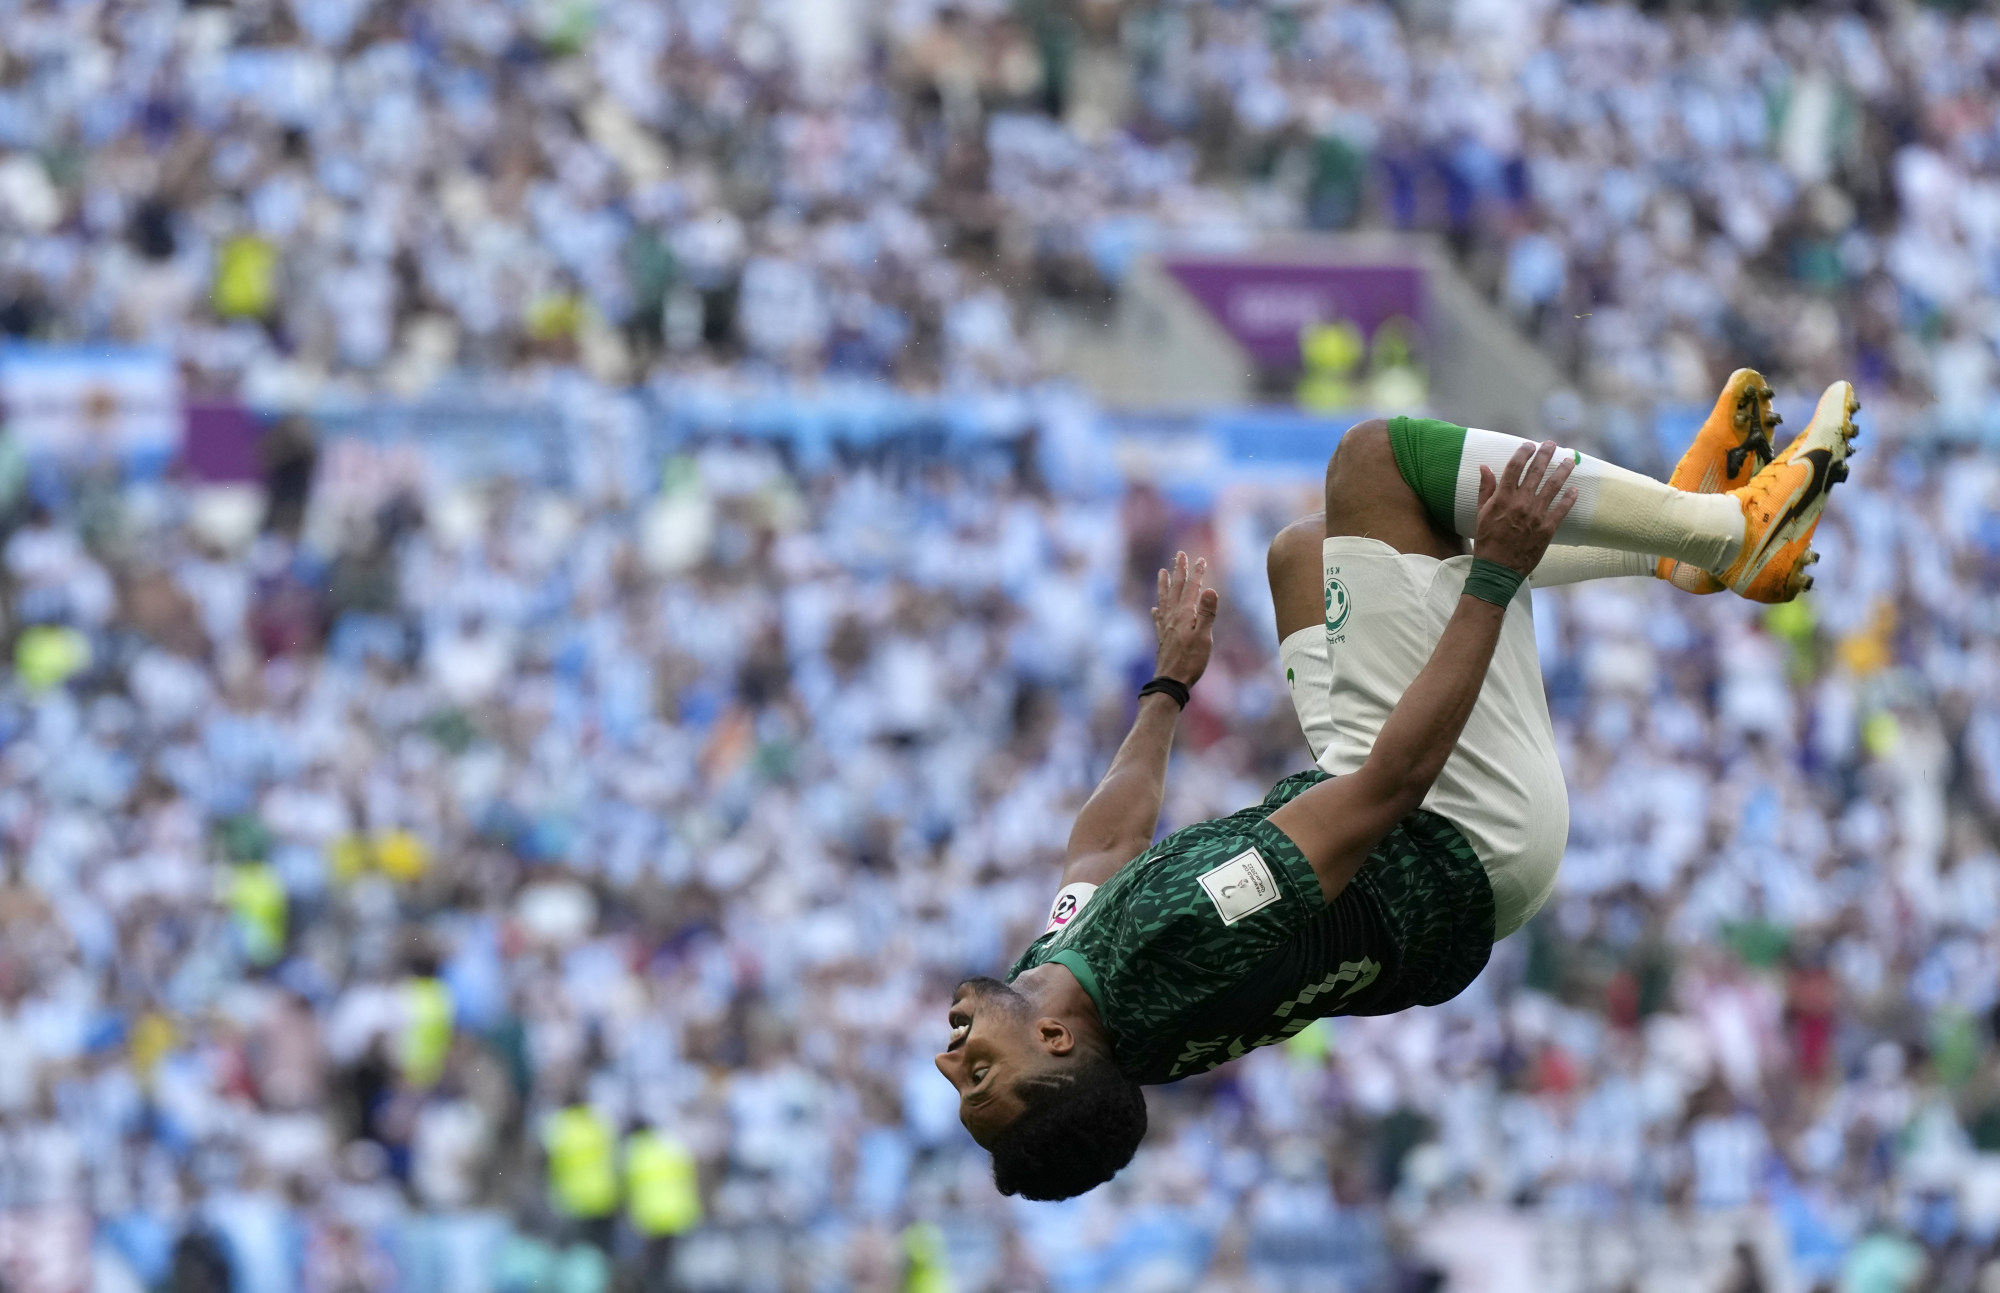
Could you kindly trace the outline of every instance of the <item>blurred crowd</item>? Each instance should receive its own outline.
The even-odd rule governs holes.
[[[1151,572],[1181,546],[1229,562],[1217,658],[1183,724],[1166,825],[1237,809],[1306,761],[1258,607],[1259,550],[1290,504],[1083,488],[1047,463],[1056,435],[803,455],[712,436],[656,457],[612,388],[644,379],[856,378],[976,401],[1036,380],[1035,311],[1100,308],[1139,251],[1238,248],[1285,229],[1431,228],[1586,390],[1611,400],[1702,400],[1739,363],[1810,389],[1835,376],[1922,405],[1934,429],[1984,431],[1996,374],[2000,22],[1917,4],[1757,19],[1507,0],[1120,5],[1105,0],[123,3],[0,4],[0,335],[140,341],[172,350],[191,390],[293,407],[349,391],[415,394],[458,371],[592,405],[552,480],[468,475],[448,455],[267,432],[262,496],[98,469],[57,476],[0,458],[0,1092],[0,1282],[15,1293],[721,1290],[1437,1290],[1520,1235],[1635,1234],[1661,1216],[1747,1244],[1701,1290],[2000,1290],[2000,461],[1871,443],[1822,528],[1819,591],[1779,611],[1622,582],[1536,594],[1544,665],[1574,801],[1561,892],[1458,1002],[1386,1020],[1336,1021],[1153,1097],[1153,1137],[1114,1185],[1063,1206],[1000,1200],[932,1064],[952,983],[1008,965],[1043,916],[1070,816],[1111,756],[1151,661]]]
[[[775,375],[888,377],[909,388],[1006,385],[1033,374],[1019,315],[1039,273],[1014,208],[1058,221],[1147,202],[1194,217],[1205,204],[1179,152],[1112,148],[1094,161],[1035,128],[1052,67],[1004,3],[883,5],[867,0],[806,5],[547,3],[465,0],[407,6],[336,0],[260,0],[239,4],[89,3],[10,6],[0,56],[0,330],[28,337],[137,340],[171,347],[197,383],[276,401],[306,401],[348,386],[418,392],[446,373],[580,364],[610,382],[739,362]],[[1009,183],[989,163],[992,150],[1019,156]],[[1010,112],[1026,124],[1022,141],[1005,144]]]
[[[1268,171],[1309,227],[1336,228],[1358,223],[1444,231],[1471,270],[1585,386],[1605,398],[1703,400],[1716,372],[1746,363],[1812,387],[1840,377],[1925,402],[1935,395],[1955,429],[1978,429],[1993,395],[1996,322],[1989,300],[2000,266],[2000,142],[1993,103],[2000,23],[1980,6],[1906,5],[1647,15],[1630,6],[1465,2],[1449,5],[1267,4],[1173,12],[1192,33],[1197,98],[1215,110],[1198,174]]]
[[[112,1],[14,6],[0,41],[0,331],[25,337],[138,339],[172,347],[197,382],[296,403],[350,386],[417,392],[449,373],[580,363],[607,381],[736,365],[806,380],[853,373],[921,389],[1001,386],[1035,374],[1034,314],[1049,301],[1101,306],[1139,251],[1243,249],[1284,230],[1385,227],[1444,231],[1475,279],[1515,312],[1580,385],[1606,399],[1702,399],[1717,374],[1744,362],[1809,387],[1846,376],[1978,424],[1994,384],[1992,292],[2000,261],[2000,132],[1991,104],[2000,22],[1975,6],[1865,6],[1839,13],[1643,15],[1629,6],[1490,1],[1260,0],[1221,5],[1063,0],[829,0],[817,4],[287,0],[187,5]]]
[[[14,670],[0,692],[0,1215],[94,1236],[97,1290],[1062,1289],[1390,1290],[1449,1287],[1448,1238],[1468,1210],[1586,1222],[1658,1215],[1768,1219],[1746,1268],[1799,1272],[1799,1288],[1991,1290],[2000,1231],[1999,663],[2000,461],[1872,448],[1821,530],[1822,591],[1783,610],[1618,581],[1536,596],[1543,661],[1573,795],[1573,836],[1558,895],[1462,998],[1441,1009],[1329,1025],[1153,1096],[1154,1134],[1114,1184],[1063,1206],[1001,1200],[932,1063],[952,983],[1006,966],[1049,900],[1070,818],[1120,739],[1151,661],[1150,574],[1177,547],[1233,555],[1216,659],[1181,727],[1166,826],[1234,810],[1307,760],[1256,604],[1257,537],[1289,518],[1293,496],[1234,496],[1215,512],[1137,484],[1108,497],[1047,488],[1030,441],[943,456],[908,445],[800,469],[767,443],[712,440],[667,455],[654,491],[642,463],[559,485],[461,478],[410,450],[294,444],[260,528],[226,523],[198,488],[85,474],[42,502],[18,501],[3,551]]]

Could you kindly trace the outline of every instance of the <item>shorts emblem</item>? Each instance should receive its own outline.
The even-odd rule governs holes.
[[[1325,631],[1330,642],[1343,629],[1351,611],[1351,598],[1348,590],[1342,581],[1329,575],[1325,581],[1324,593],[1325,605]]]

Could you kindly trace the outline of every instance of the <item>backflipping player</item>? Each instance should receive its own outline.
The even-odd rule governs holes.
[[[960,1093],[962,1122],[992,1154],[997,1188],[1033,1199],[1067,1198],[1100,1185],[1130,1160],[1147,1127],[1141,1085],[1171,1082],[1288,1037],[1319,1016],[1383,1014],[1450,1000],[1480,973],[1494,943],[1528,921],[1550,893],[1567,838],[1568,807],[1538,666],[1530,603],[1517,589],[1632,573],[1656,575],[1694,593],[1729,589],[1758,601],[1786,601],[1809,585],[1810,540],[1831,486],[1845,478],[1857,404],[1847,382],[1827,389],[1807,429],[1772,459],[1768,388],[1754,371],[1737,372],[1667,485],[1556,446],[1419,418],[1367,421],[1348,430],[1328,464],[1324,513],[1293,524],[1272,545],[1269,568],[1287,681],[1318,767],[1282,780],[1259,805],[1153,840],[1176,717],[1207,663],[1218,597],[1183,553],[1159,580],[1157,677],[1143,689],[1133,728],[1075,822],[1050,924],[1001,981],[979,978],[960,984],[949,1013],[950,1042],[935,1062]]]

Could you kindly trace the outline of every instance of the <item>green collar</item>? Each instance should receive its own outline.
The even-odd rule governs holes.
[[[1064,949],[1051,954],[1049,962],[1061,964],[1070,970],[1096,1006],[1101,1022],[1107,1018],[1097,976],[1080,953],[1072,949]]]

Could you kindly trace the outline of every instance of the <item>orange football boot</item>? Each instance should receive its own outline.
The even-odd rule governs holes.
[[[1783,420],[1771,407],[1772,390],[1758,371],[1742,368],[1731,374],[1711,411],[1667,483],[1684,492],[1716,493],[1743,487],[1775,457],[1770,434]],[[1708,594],[1723,591],[1727,586],[1708,571],[1671,558],[1658,559],[1656,575],[1689,593]]]
[[[1742,549],[1735,561],[1717,575],[1723,584],[1750,600],[1771,603],[1789,601],[1813,584],[1805,569],[1817,560],[1809,544],[1830,490],[1848,476],[1847,460],[1858,432],[1852,417],[1860,406],[1850,382],[1836,381],[1822,394],[1810,423],[1768,466],[1757,472],[1745,486],[1729,491],[1742,505],[1746,528]]]

